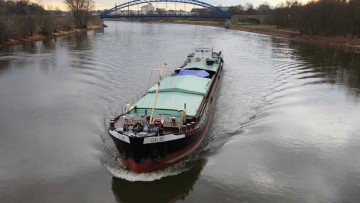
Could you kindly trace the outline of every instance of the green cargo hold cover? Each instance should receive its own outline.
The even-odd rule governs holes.
[[[185,104],[186,102],[187,112],[187,116],[195,116],[204,98],[210,87],[211,79],[198,77],[191,75],[179,75],[165,78],[160,82],[159,92],[154,114],[155,116],[160,115],[166,115],[180,117]],[[200,69],[209,72],[217,72],[219,67],[219,59],[213,57],[213,53],[211,49],[196,49],[193,56],[188,57],[186,65],[181,69]],[[149,92],[133,105],[130,113],[135,114],[144,115],[146,110],[148,115],[150,115],[155,99],[157,85],[155,85],[147,91]],[[212,65],[207,65],[207,60],[214,62]],[[136,110],[134,109],[135,105],[138,106]]]
[[[155,108],[156,109],[154,115],[160,115],[158,114],[173,116],[180,116],[182,111],[184,107],[184,103],[186,103],[187,111],[187,116],[195,116],[200,105],[204,97],[203,95],[196,94],[192,94],[180,92],[159,92],[157,102]],[[130,113],[132,114],[136,114],[134,107],[136,104],[137,108],[137,114],[141,115],[145,114],[146,109],[149,116],[151,114],[151,110],[153,106],[155,98],[155,93],[148,93],[137,102],[134,104]]]
[[[179,92],[193,94],[202,95],[206,95],[206,93],[210,84],[211,80],[206,78],[204,78],[188,75],[182,75],[184,76],[180,76],[168,77],[166,78],[161,81],[160,86],[159,92]],[[156,83],[153,87],[148,90],[149,93],[155,93],[157,88],[157,84]]]

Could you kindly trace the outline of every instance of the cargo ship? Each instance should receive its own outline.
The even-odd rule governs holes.
[[[158,82],[147,90],[135,100],[126,104],[119,116],[110,118],[109,133],[117,148],[122,162],[127,168],[136,173],[140,173],[149,172],[166,168],[179,162],[196,150],[207,134],[213,118],[215,105],[218,92],[224,64],[223,56],[221,52],[215,52],[209,48],[196,48],[194,52],[188,55],[183,65],[173,71],[171,75],[167,77],[163,77],[164,68],[160,68],[160,74]]]

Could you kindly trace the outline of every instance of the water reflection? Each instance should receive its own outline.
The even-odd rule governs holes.
[[[166,177],[156,181],[150,182],[130,182],[114,177],[112,180],[112,190],[118,202],[173,202],[180,199],[183,199],[188,196],[191,191],[193,190],[193,186],[198,179],[199,175],[206,163],[206,159],[201,159],[195,163],[193,168],[187,171],[175,176]]]
[[[74,36],[75,42],[75,46],[71,47],[73,51],[74,50],[80,50],[78,51],[85,50],[91,50],[92,44],[92,43],[89,39],[88,33],[86,32],[81,32],[83,33],[78,33]]]
[[[358,96],[360,95],[360,76],[360,54],[345,51],[333,48],[326,47],[312,46],[302,46],[295,42],[290,42],[290,47],[294,50],[293,53],[295,55],[301,60],[302,60],[309,64],[308,68],[305,68],[302,73],[307,73],[305,72],[314,73],[313,77],[320,77],[324,78],[327,82],[332,83],[336,83],[342,85],[346,85],[351,93],[353,93]]]
[[[0,75],[3,73],[5,73],[6,69],[10,67],[9,66],[10,62],[6,60],[0,60]]]

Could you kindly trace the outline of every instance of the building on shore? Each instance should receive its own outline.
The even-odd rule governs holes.
[[[155,13],[160,15],[165,14],[166,14],[166,9],[164,8],[156,8],[156,9]]]
[[[150,3],[141,7],[141,11],[140,13],[144,15],[151,14],[153,14],[155,10],[155,7]]]

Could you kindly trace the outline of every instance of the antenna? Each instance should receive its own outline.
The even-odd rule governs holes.
[[[168,64],[164,63],[163,64],[161,69],[156,69],[159,70],[160,70],[159,79],[158,83],[157,81],[157,86],[154,102],[152,109],[149,123],[152,123],[153,122],[153,118],[154,112],[158,97],[158,95],[160,87],[160,83],[162,79],[163,71],[165,70],[165,66]]]

